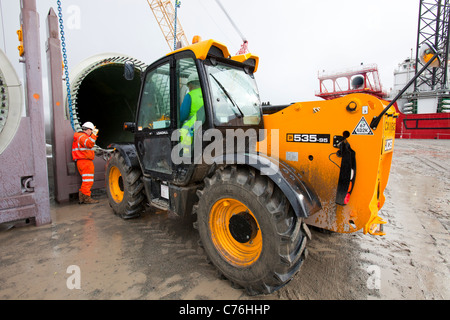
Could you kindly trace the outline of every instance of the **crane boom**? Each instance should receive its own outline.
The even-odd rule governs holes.
[[[175,49],[173,44],[181,42],[182,46],[187,46],[189,43],[186,36],[184,31],[176,15],[175,7],[170,0],[147,0],[148,3],[165,38],[168,45],[171,50]]]
[[[216,0],[216,2],[222,10],[232,25],[235,29],[238,34],[239,34],[241,38],[244,42],[248,40],[246,38],[237,26],[235,22],[233,21],[231,17],[226,10],[222,4],[219,0]]]
[[[235,22],[232,19],[220,1],[221,0],[216,0],[216,2],[228,19],[229,21],[236,31],[240,36],[243,42],[240,49],[237,54],[244,54],[248,53],[248,41],[246,38],[237,26]]]

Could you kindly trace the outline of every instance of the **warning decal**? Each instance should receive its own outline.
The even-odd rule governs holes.
[[[366,117],[362,117],[355,129],[354,129],[352,134],[355,135],[373,135],[373,133],[368,123],[365,118]]]

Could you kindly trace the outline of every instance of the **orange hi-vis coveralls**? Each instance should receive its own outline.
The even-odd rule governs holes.
[[[85,195],[91,197],[91,189],[93,185],[94,181],[94,165],[93,160],[95,156],[95,152],[92,149],[94,146],[97,139],[97,136],[93,134],[90,136],[84,132],[76,132],[74,136],[72,148],[72,156],[77,165],[78,170],[82,178],[82,183],[81,187],[79,191]]]

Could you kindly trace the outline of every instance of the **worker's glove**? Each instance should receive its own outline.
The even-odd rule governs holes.
[[[93,134],[97,136],[98,136],[99,129],[95,128],[93,131]]]

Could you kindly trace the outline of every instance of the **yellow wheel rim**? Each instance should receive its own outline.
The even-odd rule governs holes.
[[[115,166],[110,168],[109,175],[109,189],[112,197],[114,201],[118,203],[122,202],[124,195],[123,179],[120,170],[116,167]]]
[[[253,213],[242,203],[234,199],[227,198],[217,201],[213,206],[210,213],[209,228],[210,226],[212,240],[219,253],[228,261],[233,265],[243,267],[248,266],[257,261],[262,251],[262,237],[259,225]]]

